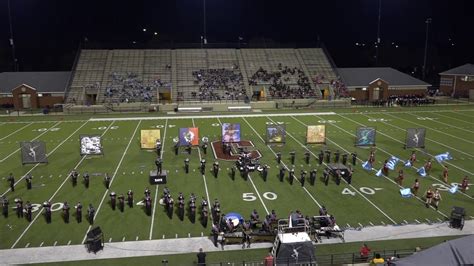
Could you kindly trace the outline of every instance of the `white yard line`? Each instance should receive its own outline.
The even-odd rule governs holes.
[[[150,227],[149,240],[151,240],[152,239],[153,231],[155,216],[157,202],[159,185],[156,185],[154,202],[153,207],[151,223]],[[166,135],[168,126],[168,118],[165,123],[164,135],[163,136],[162,147],[160,157],[163,158],[163,154],[165,150]]]
[[[204,183],[206,195],[208,204],[212,204],[211,203],[208,190],[205,174],[203,174],[202,177]],[[202,159],[201,150],[200,152],[200,147],[198,146],[199,161],[203,160]],[[193,117],[192,119],[193,127],[195,127],[195,122]],[[213,215],[210,215],[212,223],[214,224],[213,217]]]
[[[11,136],[12,135],[13,135],[27,127],[31,125],[33,123],[30,123],[24,126],[19,129],[16,130],[8,135],[4,137],[0,138],[0,142],[1,141]]]
[[[120,160],[111,178],[110,182],[109,187],[111,187],[119,170],[124,159],[131,144],[135,137],[135,135],[138,130],[139,126],[140,126],[142,121],[140,119],[131,137],[130,138],[129,142],[126,147],[125,151],[124,151]],[[96,210],[96,212],[93,218],[95,220],[107,195],[109,194],[109,189],[106,189],[102,198]],[[89,226],[83,239],[82,243],[84,243],[87,237],[87,232],[91,231],[92,225],[89,225]]]
[[[269,116],[271,117],[292,116],[296,116],[319,115],[333,115],[337,113],[331,112],[313,112],[311,113],[298,113],[264,114],[246,114],[248,113],[243,114],[221,115],[201,115],[169,116],[171,115],[160,117],[128,117],[122,118],[124,117],[112,118],[91,118],[90,121],[108,121],[112,120],[116,121],[139,120],[154,120],[177,119],[189,119],[212,118],[240,118],[244,116],[247,117],[265,117]]]
[[[41,215],[44,209],[45,208],[41,208],[38,212],[38,213],[34,218],[28,225],[22,233],[14,243],[11,247],[12,248],[14,248],[34,223]],[[61,189],[68,180],[69,179],[69,175],[67,175],[63,182],[61,184],[58,188],[49,199],[48,201],[51,201]],[[80,164],[86,159],[87,155],[86,155],[81,158],[81,159],[76,165],[73,169],[77,169]],[[102,134],[101,137],[107,132],[114,123],[113,121]]]
[[[55,127],[59,124],[63,122],[58,122],[56,123],[45,131],[40,134],[31,140],[32,141],[33,141],[39,138],[45,134],[51,131],[50,130],[50,129]],[[22,149],[20,148],[17,149],[13,152],[4,158],[0,160],[0,164],[1,163],[3,162],[16,153]]]
[[[78,131],[88,123],[88,121],[86,121],[78,128],[65,139],[50,152],[46,154],[46,157],[48,157],[52,154],[62,145],[69,139],[74,136],[77,132]],[[40,163],[37,163],[18,180],[16,181],[14,185],[16,185],[21,181],[23,180],[25,176],[32,172],[34,169],[40,165]],[[9,189],[8,189],[0,196],[3,196],[11,190]]]
[[[352,185],[347,183],[348,182],[344,179],[341,180],[343,181],[361,196],[375,208],[387,218],[394,224],[397,224],[395,220],[393,219],[387,214],[379,207],[376,205],[364,195],[357,189]],[[294,140],[316,158],[319,158],[314,153],[299,141],[290,133],[287,130],[287,135],[294,139]],[[323,164],[327,166],[327,164],[323,162]],[[275,123],[271,118],[270,120]],[[297,119],[295,118],[293,117],[293,119]],[[296,120],[300,122],[302,121]]]
[[[467,140],[464,138],[458,137],[448,133],[429,127],[425,125],[422,125],[425,127],[436,132],[446,135],[459,140],[464,141],[469,143],[474,144],[474,142],[472,141]],[[474,133],[473,131],[464,129],[459,127],[442,122],[438,121],[435,119],[431,120],[429,120],[430,124],[432,122],[438,123],[443,125],[448,126],[451,128],[455,128],[461,130],[466,131],[469,133]],[[419,124],[423,122],[420,121],[420,123],[416,123],[407,119],[401,118],[400,116],[396,116],[389,114],[388,115],[396,119],[408,122],[412,124],[421,125]],[[412,114],[408,114],[417,118],[421,116],[419,116]]]
[[[275,156],[276,156],[276,152],[270,147],[272,146],[266,145],[266,144],[265,140],[260,136],[256,130],[248,121],[245,117],[242,117],[244,120],[248,125],[256,134],[260,139]],[[319,208],[323,207],[322,206],[311,194],[304,186],[303,189],[310,197]],[[288,171],[290,171],[290,169],[282,160],[281,162],[283,165],[287,170]],[[300,183],[300,180],[297,178],[295,178],[296,181]],[[267,119],[269,119],[268,116]]]
[[[352,136],[356,136],[355,135],[340,127],[334,124],[333,124],[334,126],[339,128],[340,129],[344,132]],[[393,154],[390,153],[386,151],[378,146],[376,146],[376,149],[380,150],[390,156],[394,156]],[[430,177],[435,180],[441,182],[439,183],[443,183],[444,182],[430,174],[429,175]],[[462,192],[460,192],[464,195],[469,198],[474,199],[474,198]],[[365,125],[356,121],[352,121],[359,124],[360,125],[365,126]],[[405,163],[406,162],[402,159],[399,160],[403,163]],[[412,166],[410,168],[417,169],[416,167]],[[364,162],[359,158],[357,159],[362,162]],[[389,179],[390,181],[396,183],[391,179]],[[398,158],[402,156],[395,156],[396,157]],[[390,138],[392,137],[388,136],[386,136]],[[386,134],[380,133],[384,135]],[[399,140],[393,139],[397,141]]]
[[[440,145],[447,148],[454,150],[458,152],[466,155],[470,157],[474,157],[474,155],[468,153],[457,149],[448,145],[442,143],[438,141],[425,137],[425,139],[426,139],[432,142]],[[386,122],[381,122],[388,125],[389,125],[398,129],[402,131],[406,131],[407,130],[400,127]],[[451,135],[450,134],[444,133],[435,129],[430,128],[426,126],[423,127],[425,127],[435,131],[437,131],[447,135]],[[419,124],[412,122],[408,120],[404,120],[415,125],[420,126]],[[361,115],[363,115],[369,118],[371,118],[370,117],[364,114]],[[390,116],[395,118],[398,119],[397,117],[390,115]],[[348,119],[352,121],[351,119],[347,118]],[[403,120],[402,118],[401,120]],[[404,142],[403,144],[405,144]]]
[[[441,116],[446,118],[455,120],[465,123],[469,124],[474,125],[474,123],[464,120],[450,116],[441,114],[442,113],[436,113],[436,115]],[[448,112],[450,113],[457,114],[456,112],[450,111]],[[472,117],[471,118],[473,121],[474,119],[473,117]]]
[[[268,209],[260,195],[260,193],[257,188],[253,181],[251,176],[248,173],[247,177],[251,183],[259,199],[267,214],[271,214],[270,213]],[[222,123],[219,117],[217,117],[217,119],[220,125],[222,126]]]

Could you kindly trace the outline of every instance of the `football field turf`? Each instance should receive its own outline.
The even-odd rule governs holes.
[[[305,215],[316,215],[320,206],[324,205],[335,217],[338,225],[344,228],[351,227],[413,223],[439,223],[447,220],[454,205],[466,208],[467,219],[473,219],[474,201],[472,190],[452,194],[447,191],[452,183],[459,183],[466,174],[473,179],[474,145],[474,107],[449,107],[441,109],[372,109],[367,111],[341,110],[335,112],[237,115],[216,115],[145,117],[116,117],[76,120],[72,117],[60,117],[56,120],[39,121],[34,118],[4,119],[0,126],[0,193],[10,200],[9,218],[0,217],[0,249],[77,244],[83,243],[87,231],[91,228],[84,217],[82,223],[77,223],[73,215],[69,224],[64,223],[61,217],[62,202],[67,201],[72,208],[79,200],[84,206],[83,215],[90,202],[96,209],[95,226],[101,226],[107,242],[190,237],[209,235],[211,222],[205,229],[197,220],[193,225],[186,216],[182,222],[175,213],[170,219],[159,202],[165,185],[150,185],[148,175],[155,165],[156,152],[140,149],[140,130],[160,128],[163,141],[163,168],[169,171],[167,186],[176,202],[178,192],[182,192],[187,202],[191,193],[209,200],[219,199],[223,213],[236,212],[248,218],[253,209],[257,210],[261,217],[275,209],[279,218],[287,218],[290,211],[298,209]],[[241,131],[241,140],[250,140],[262,155],[261,163],[270,165],[268,180],[264,181],[258,172],[251,172],[247,181],[237,173],[235,180],[230,179],[229,170],[235,163],[220,160],[221,171],[216,179],[210,171],[215,160],[211,147],[206,154],[194,147],[191,155],[181,152],[176,156],[173,149],[173,138],[177,137],[180,128],[198,127],[200,138],[206,136],[212,141],[221,140],[221,123],[239,123]],[[331,179],[327,187],[321,180],[321,174],[326,164],[318,165],[317,158],[319,151],[326,148],[343,153],[357,152],[359,159],[350,185],[343,180],[339,186]],[[318,169],[316,185],[311,185],[307,180],[303,188],[297,179],[291,186],[287,178],[281,183],[277,176],[279,166],[275,159],[275,153],[281,152],[283,156],[281,167],[291,168],[289,152],[296,151],[295,173],[298,179],[301,170]],[[49,164],[21,164],[19,141],[40,140],[46,142]],[[376,127],[375,165],[371,171],[364,170],[360,164],[368,158],[370,147],[354,147],[356,129],[362,126]],[[16,217],[13,201],[16,197],[39,205],[48,200],[53,203],[52,223],[47,224],[41,207],[34,209],[32,222]],[[101,135],[104,154],[99,156],[81,156],[79,150],[79,135]],[[428,176],[420,177],[416,172],[428,159],[448,151],[454,159],[442,162],[449,167],[449,185],[442,182],[442,165],[433,160],[433,167]],[[413,167],[404,167],[402,162],[387,176],[374,176],[385,160],[395,156],[403,160],[408,159],[412,150],[417,151],[417,161]],[[426,128],[425,149],[403,149],[407,128]],[[110,193],[125,194],[130,188],[135,194],[135,205],[132,209],[126,206],[123,213],[110,207]],[[282,145],[266,145],[266,126],[284,123],[286,127],[286,143]],[[411,187],[417,177],[421,184],[418,197],[402,198],[395,180],[399,169],[405,169],[404,187]],[[326,145],[316,144],[306,145],[306,126],[326,124]],[[443,194],[439,209],[425,208],[423,194],[429,186],[440,189]],[[87,190],[81,182],[74,188],[68,175],[73,168],[81,174],[88,172],[91,176],[91,184]],[[151,216],[147,216],[140,201],[147,186],[152,191],[153,211]],[[17,183],[14,192],[9,191],[6,177],[12,172]],[[26,183],[22,178],[27,172],[33,175],[33,190],[26,190]],[[103,173],[109,173],[112,178],[110,190],[104,188]],[[202,157],[208,162],[205,175],[199,174],[199,162]],[[190,174],[184,174],[184,159],[190,158]],[[305,164],[303,153],[311,151],[310,164]]]

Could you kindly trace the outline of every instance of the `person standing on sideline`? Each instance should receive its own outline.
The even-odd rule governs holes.
[[[264,265],[267,266],[273,266],[274,264],[274,259],[272,254],[270,253],[265,257],[264,261]]]
[[[205,266],[206,264],[205,257],[206,259],[206,253],[204,252],[203,251],[201,247],[199,250],[199,253],[197,253],[197,258],[198,260],[197,265],[200,266]]]
[[[361,262],[367,262],[369,255],[371,251],[371,250],[365,242],[362,247],[360,249],[360,254]]]
[[[444,166],[443,173],[443,180],[447,185],[448,183],[448,166]]]

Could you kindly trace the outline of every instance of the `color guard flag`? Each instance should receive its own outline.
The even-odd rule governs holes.
[[[388,160],[387,165],[387,166],[390,170],[394,170],[396,165],[400,160],[400,159],[394,156],[393,156]]]
[[[363,163],[362,166],[365,170],[369,170],[369,172],[372,168],[372,165],[367,161]]]
[[[417,172],[418,174],[423,177],[426,177],[427,174],[425,170],[424,166],[420,168],[417,170]]]
[[[381,169],[377,171],[375,175],[379,177],[382,176],[382,169]]]
[[[447,153],[443,153],[435,156],[435,158],[440,164],[443,161],[447,160],[451,160],[453,159],[449,152],[445,152]]]
[[[449,190],[450,193],[455,194],[458,190],[458,184],[454,184]]]
[[[411,167],[412,165],[410,160],[407,160],[404,165],[406,167]]]
[[[405,198],[408,198],[412,196],[411,189],[409,188],[404,188],[400,189],[401,196]]]

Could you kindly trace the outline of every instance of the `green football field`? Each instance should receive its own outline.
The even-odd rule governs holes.
[[[241,115],[216,115],[145,117],[112,117],[88,119],[63,116],[42,121],[42,117],[11,118],[0,120],[0,193],[10,199],[9,218],[0,217],[0,249],[79,244],[83,242],[86,234],[91,228],[84,217],[82,223],[77,223],[73,215],[69,224],[63,222],[60,210],[64,201],[73,206],[79,201],[84,204],[84,213],[89,202],[97,209],[94,225],[102,228],[106,242],[131,241],[170,238],[182,238],[210,235],[210,222],[206,229],[198,222],[192,224],[187,217],[181,222],[175,214],[171,220],[159,203],[165,185],[149,185],[149,171],[153,169],[156,152],[140,149],[140,130],[159,128],[163,142],[163,168],[169,171],[167,186],[176,200],[179,191],[184,193],[186,201],[191,193],[209,200],[219,199],[223,213],[236,212],[248,218],[254,208],[262,216],[274,209],[280,218],[286,218],[291,211],[298,209],[305,215],[316,215],[320,206],[324,205],[336,218],[338,225],[344,228],[351,227],[413,223],[441,223],[449,218],[452,206],[464,207],[470,220],[474,214],[474,191],[448,193],[451,183],[459,183],[466,174],[473,179],[474,139],[474,109],[468,106],[424,109],[384,109],[358,110],[346,109],[333,112],[307,113],[284,113]],[[200,138],[207,136],[211,141],[221,140],[221,123],[240,123],[241,139],[251,141],[262,155],[261,163],[270,165],[268,180],[264,181],[258,172],[251,172],[247,181],[238,175],[233,181],[228,171],[235,163],[220,160],[221,171],[216,179],[210,171],[215,160],[212,148],[205,154],[195,146],[190,156],[182,152],[175,156],[173,138],[177,137],[180,128],[198,127]],[[317,155],[321,149],[339,150],[343,153],[357,152],[359,156],[351,184],[342,181],[339,186],[331,179],[326,187],[322,181],[321,174],[326,165],[318,165]],[[297,180],[290,186],[287,177],[281,183],[277,176],[279,167],[275,159],[275,152],[282,152],[283,162],[280,167],[291,168],[289,152],[296,151],[295,173],[298,178],[301,170],[318,169],[316,185],[310,185],[307,178],[304,188]],[[360,164],[368,158],[370,147],[354,147],[356,129],[363,126],[376,127],[376,162],[372,171],[364,170]],[[46,142],[49,164],[21,164],[20,141],[40,140]],[[49,200],[53,203],[52,223],[47,224],[41,207],[34,209],[32,222],[16,217],[14,202],[15,197],[36,204]],[[434,161],[432,170],[427,177],[420,177],[416,172],[429,158],[449,151],[453,159],[442,163],[449,167],[449,185],[442,182],[442,165]],[[100,156],[80,156],[79,135],[101,135],[104,154]],[[404,167],[402,162],[387,176],[374,176],[385,160],[395,156],[403,160],[408,159],[412,150],[416,150],[418,160],[412,168]],[[122,212],[111,209],[109,193],[125,194],[130,188],[135,193],[135,206]],[[425,149],[404,149],[407,128],[426,128]],[[417,177],[421,184],[418,197],[402,198],[395,180],[399,169],[405,169],[404,187],[411,187]],[[266,126],[284,123],[286,130],[286,144],[266,145]],[[326,144],[306,144],[306,130],[308,125],[326,125]],[[439,210],[425,207],[422,195],[430,185],[443,191]],[[81,181],[74,188],[68,175],[73,168],[81,174],[87,171],[91,176],[91,184],[87,190]],[[153,211],[151,216],[147,216],[140,202],[147,186],[152,191]],[[33,175],[33,190],[26,190],[26,183],[22,178],[27,172]],[[15,191],[11,193],[6,178],[12,172],[16,182]],[[199,174],[199,162],[202,156],[208,162],[205,175]],[[107,191],[102,180],[105,172],[112,176],[111,188]],[[189,156],[191,173],[184,174],[183,162]],[[310,164],[305,164],[303,153],[311,151]]]

